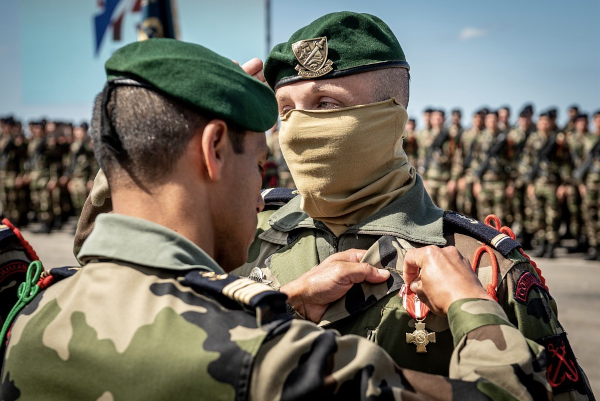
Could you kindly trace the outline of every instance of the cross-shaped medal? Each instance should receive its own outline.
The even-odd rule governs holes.
[[[416,353],[427,353],[426,346],[430,343],[435,343],[436,339],[435,332],[430,333],[425,330],[425,323],[422,321],[417,321],[415,325],[415,331],[412,333],[406,333],[406,342],[415,344],[417,348]]]

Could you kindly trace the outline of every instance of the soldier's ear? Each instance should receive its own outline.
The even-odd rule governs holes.
[[[227,132],[227,124],[222,120],[215,119],[210,121],[203,129],[201,142],[203,162],[208,174],[209,179],[213,181],[219,181],[222,176],[222,172],[226,157],[229,152],[231,146]]]

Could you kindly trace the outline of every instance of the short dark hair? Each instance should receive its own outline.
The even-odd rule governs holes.
[[[107,114],[113,129],[113,135],[117,135],[125,151],[125,155],[116,155],[101,138],[102,94],[96,97],[91,125],[91,136],[93,140],[95,156],[108,178],[117,178],[125,171],[134,182],[140,180],[146,182],[159,180],[171,171],[176,162],[183,154],[191,138],[213,118],[203,115],[180,102],[149,89],[135,86],[123,86],[114,89],[107,104]],[[228,133],[235,153],[243,153],[243,141],[244,131],[228,123]]]

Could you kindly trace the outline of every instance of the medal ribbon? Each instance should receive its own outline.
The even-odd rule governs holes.
[[[399,294],[402,299],[403,306],[409,315],[414,319],[419,321],[424,319],[429,314],[430,310],[428,306],[421,302],[416,293],[412,292],[407,284],[403,284]]]

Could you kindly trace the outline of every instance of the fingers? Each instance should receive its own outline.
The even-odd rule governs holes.
[[[423,266],[426,255],[427,250],[428,246],[423,248],[419,248],[411,249],[406,253],[404,261],[403,272],[403,278],[404,282],[409,284],[413,282],[419,275],[420,268]]]
[[[245,63],[241,66],[244,71],[250,75],[258,79],[263,82],[266,82],[263,73],[263,61],[258,58],[253,58]]]
[[[328,257],[324,262],[331,262],[335,261],[355,263],[359,263],[367,252],[366,250],[350,249],[345,251],[334,254]]]

